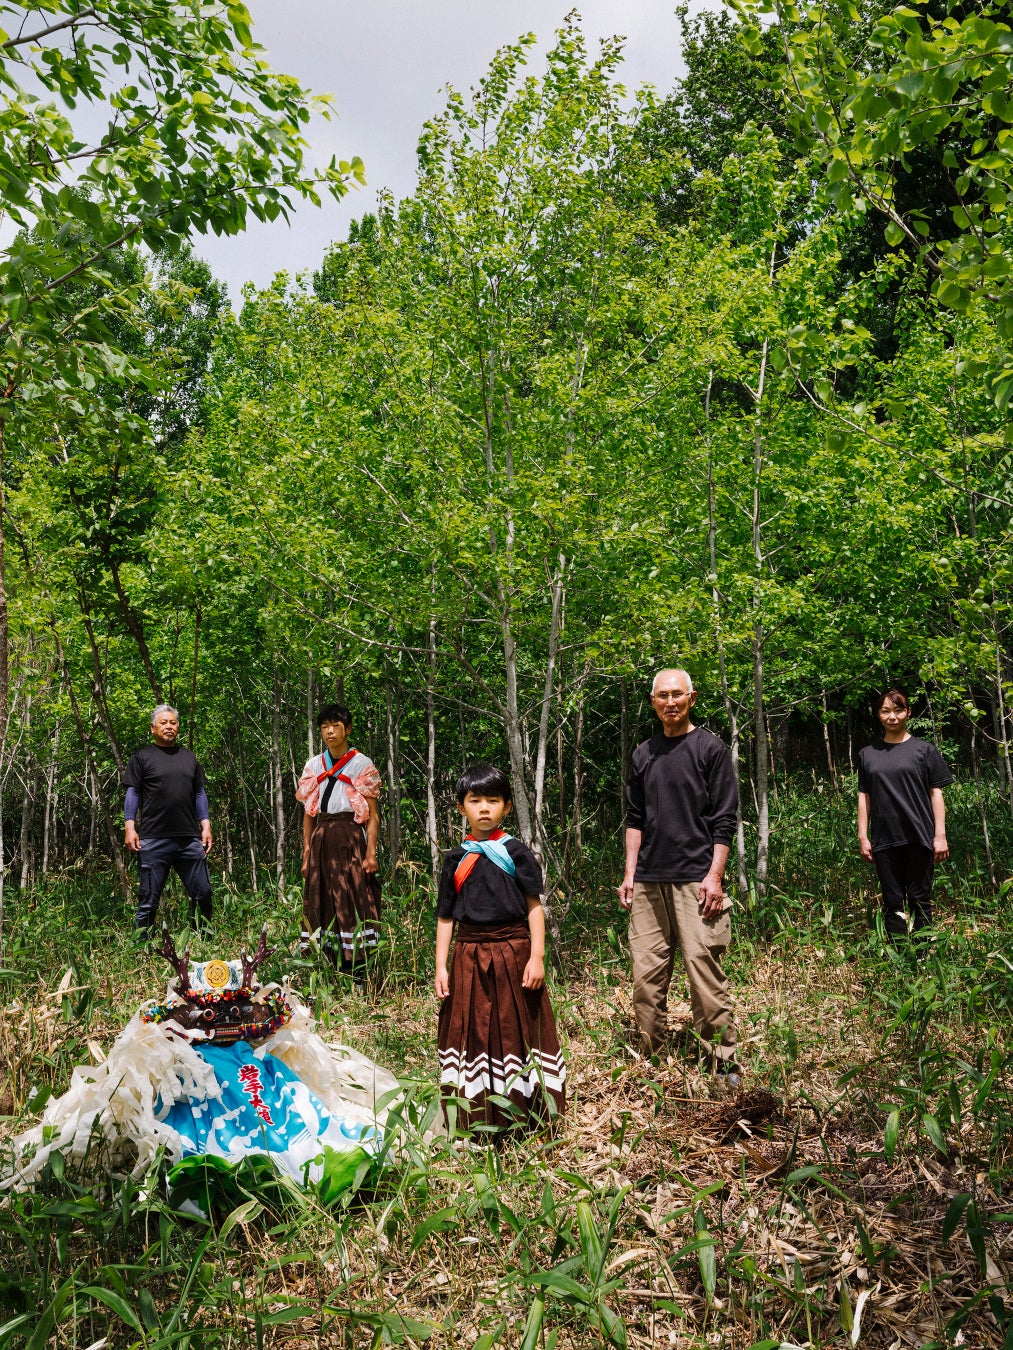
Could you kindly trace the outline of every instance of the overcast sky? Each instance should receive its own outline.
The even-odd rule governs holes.
[[[443,108],[445,84],[466,90],[481,77],[497,47],[534,31],[543,45],[574,5],[574,0],[355,0],[247,0],[256,35],[274,69],[294,76],[315,92],[334,95],[336,119],[312,123],[308,136],[316,162],[362,157],[369,187],[352,191],[339,203],[301,207],[291,224],[252,225],[242,236],[226,239],[195,237],[194,243],[237,302],[246,280],[264,287],[280,269],[293,274],[317,267],[329,242],[345,236],[349,221],[371,209],[376,189],[388,187],[399,197],[410,193],[414,185],[416,141],[423,122]],[[621,34],[627,38],[623,82],[632,89],[649,82],[666,93],[681,70],[675,0],[584,0],[578,7],[592,53],[600,37]],[[541,72],[537,54],[528,62],[531,73]]]

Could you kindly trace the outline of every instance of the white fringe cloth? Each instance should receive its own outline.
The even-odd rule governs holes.
[[[222,1095],[212,1067],[185,1039],[168,1030],[166,1024],[141,1021],[140,1009],[116,1039],[104,1064],[74,1067],[68,1091],[47,1103],[39,1123],[12,1141],[14,1161],[0,1177],[0,1190],[30,1186],[39,1178],[51,1154],[58,1151],[69,1160],[80,1160],[97,1147],[110,1168],[130,1167],[131,1178],[139,1179],[147,1173],[161,1148],[172,1164],[182,1157],[182,1141],[179,1134],[154,1114],[157,1101],[167,1104],[185,1099],[202,1101]],[[398,1089],[397,1079],[363,1055],[343,1045],[328,1046],[313,1030],[314,1018],[292,991],[285,991],[293,1013],[291,1021],[257,1047],[255,1053],[271,1052],[286,1063],[333,1114],[381,1127],[393,1098],[377,1109],[377,1102]]]

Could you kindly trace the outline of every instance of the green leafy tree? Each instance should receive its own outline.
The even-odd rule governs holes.
[[[803,5],[773,0],[744,0],[737,9],[753,20],[749,30],[752,51],[761,58],[769,51],[769,30],[757,21],[758,14],[773,13],[784,44],[782,92],[799,143],[822,161],[829,196],[844,213],[876,212],[883,220],[886,240],[892,245],[906,244],[927,270],[939,301],[963,314],[977,298],[994,307],[997,332],[1007,350],[1013,334],[1013,257],[1009,240],[1010,169],[1013,164],[1013,101],[1009,98],[1013,39],[1008,6],[999,2],[969,8],[950,3],[869,10],[851,2]],[[990,374],[997,405],[1004,410],[1013,396],[1013,358],[1003,352]],[[936,172],[912,179],[911,170],[929,156]]]

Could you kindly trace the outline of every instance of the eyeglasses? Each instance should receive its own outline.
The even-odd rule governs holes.
[[[690,695],[689,691],[673,691],[671,692],[656,692],[651,696],[655,701],[662,702],[677,702],[688,698]]]

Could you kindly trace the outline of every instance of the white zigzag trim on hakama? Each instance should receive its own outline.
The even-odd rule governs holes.
[[[485,1055],[468,1061],[460,1050],[446,1049],[439,1052],[441,1086],[453,1088],[457,1094],[470,1100],[484,1093],[507,1096],[512,1092],[519,1092],[526,1098],[531,1098],[544,1086],[544,1090],[562,1092],[565,1084],[566,1070],[562,1052],[550,1056],[532,1048],[526,1063],[515,1055],[508,1055],[502,1060]]]
[[[364,925],[359,929],[353,932],[339,931],[342,949],[351,952],[358,948],[376,947],[379,942],[379,929]]]

